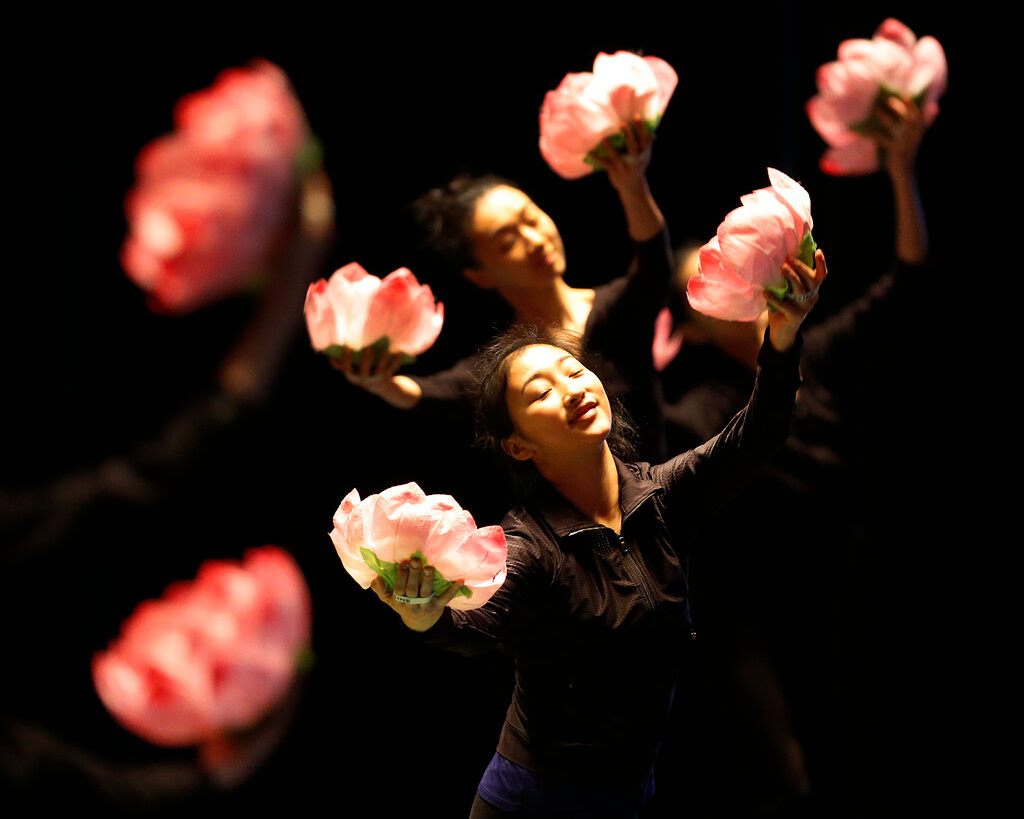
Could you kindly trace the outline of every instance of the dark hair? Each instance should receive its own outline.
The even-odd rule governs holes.
[[[419,230],[419,250],[432,257],[434,262],[449,275],[461,275],[463,269],[477,265],[469,237],[469,226],[479,199],[495,187],[506,185],[514,188],[515,184],[495,174],[480,175],[460,174],[441,187],[433,188],[415,200],[412,206],[413,217]]]
[[[523,496],[531,493],[540,476],[532,462],[522,462],[507,456],[501,443],[516,431],[507,403],[508,378],[513,358],[523,348],[538,344],[546,344],[565,350],[589,369],[594,370],[594,358],[582,347],[582,339],[577,333],[557,327],[539,328],[532,325],[514,325],[482,350],[476,369],[475,396],[476,444],[501,456],[511,472],[513,488]],[[636,456],[635,445],[636,433],[629,415],[617,397],[609,395],[612,422],[607,442],[613,454],[624,460],[633,460]]]

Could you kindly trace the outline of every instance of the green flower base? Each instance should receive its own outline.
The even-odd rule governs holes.
[[[377,366],[383,356],[388,354],[390,345],[388,337],[383,337],[370,346],[356,350],[342,345],[331,345],[321,351],[331,357],[340,360],[343,356],[346,349],[351,349],[351,360],[354,367],[360,367],[364,355],[372,355],[370,366],[371,370]],[[402,352],[401,367],[416,361],[416,357]]]
[[[810,230],[802,238],[797,255],[800,261],[814,269],[814,257],[817,247]],[[784,300],[792,291],[792,283],[786,278],[781,285],[769,286],[764,289],[780,300]],[[774,312],[778,310],[773,305],[768,304],[769,311]]]
[[[607,138],[618,154],[625,154],[628,152],[624,135],[619,131]],[[645,126],[648,133],[653,138],[661,117],[651,120],[645,120]],[[603,141],[591,152],[595,154],[601,159],[608,159],[609,155],[605,147]],[[600,163],[588,156],[584,158],[584,162],[597,170],[604,170]]]
[[[393,590],[396,582],[398,563],[380,560],[371,550],[364,547],[359,549],[367,566],[372,569],[385,580],[389,590]],[[451,581],[445,580],[440,573],[435,571],[433,582],[433,592],[435,597],[442,594],[452,585]],[[458,593],[468,598],[472,598],[472,591],[464,585]],[[419,558],[424,566],[429,562],[421,552],[417,551],[411,557]]]

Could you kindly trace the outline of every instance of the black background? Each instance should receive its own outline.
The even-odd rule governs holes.
[[[25,26],[32,52],[12,78],[11,118],[24,142],[16,165],[17,251],[5,302],[8,371],[3,466],[4,490],[23,491],[131,449],[204,388],[247,307],[233,301],[178,319],[154,315],[117,264],[133,158],[144,143],[172,129],[171,106],[181,95],[210,85],[220,70],[263,56],[287,71],[323,149],[337,204],[338,240],[324,274],[354,259],[379,276],[410,262],[402,208],[414,196],[459,170],[494,171],[516,180],[552,215],[566,240],[572,284],[595,285],[628,262],[630,253],[615,195],[600,175],[567,183],[545,166],[536,146],[539,103],[567,71],[588,70],[597,51],[638,50],[667,59],[681,79],[658,133],[649,179],[676,241],[707,238],[742,193],[767,184],[767,165],[800,180],[812,196],[816,240],[828,255],[832,276],[814,321],[853,297],[892,257],[892,211],[886,178],[834,179],[816,169],[823,146],[802,112],[820,66],[846,37],[867,36],[889,14],[942,41],[950,66],[950,87],[920,152],[919,175],[941,281],[921,295],[928,310],[905,328],[907,348],[880,361],[860,434],[878,469],[863,481],[866,517],[877,518],[879,537],[855,562],[850,584],[863,584],[863,608],[840,614],[858,644],[821,647],[847,675],[835,743],[841,772],[820,800],[822,815],[929,815],[954,804],[972,815],[984,796],[978,721],[983,690],[978,606],[988,597],[987,515],[980,481],[994,469],[982,433],[991,409],[991,330],[956,288],[977,269],[985,208],[973,206],[981,176],[982,17],[943,14],[930,5],[865,3],[841,12],[825,4],[593,7],[517,6],[388,8],[294,4],[270,12],[212,4],[119,12],[58,7]],[[391,812],[463,816],[491,751],[506,703],[507,667],[436,655],[406,641],[388,614],[345,576],[326,537],[335,504],[354,485],[364,494],[407,480],[444,492],[437,433],[351,389],[299,340],[266,420],[220,469],[180,496],[159,519],[106,509],[62,547],[76,556],[29,569],[16,645],[47,653],[45,633],[74,618],[76,659],[102,647],[134,604],[210,556],[236,556],[253,544],[277,542],[298,554],[314,588],[318,665],[310,678],[294,730],[268,766],[241,791],[194,806],[365,816]],[[111,766],[164,758],[111,724],[96,702],[85,669],[54,679],[61,657],[20,665],[18,691],[48,692],[35,703],[8,703]],[[659,780],[665,815],[717,816],[688,737],[675,737]],[[443,341],[421,363],[426,372],[459,348],[458,295],[453,294]],[[28,803],[64,809],[57,775],[26,790]],[[887,443],[908,433],[909,423],[913,466],[896,461]],[[232,468],[248,474],[232,487]]]

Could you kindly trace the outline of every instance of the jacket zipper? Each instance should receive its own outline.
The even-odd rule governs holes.
[[[653,611],[656,607],[653,594],[645,580],[644,575],[639,563],[630,551],[622,535],[607,527],[598,525],[569,532],[569,537],[587,532],[602,531],[610,532],[617,538],[619,547],[628,571],[637,587],[641,589],[649,608]]]
[[[634,574],[637,580],[637,584],[642,590],[649,606],[652,611],[655,609],[655,604],[654,599],[649,587],[644,580],[643,572],[638,562],[633,556],[628,547],[621,533],[616,533],[625,562],[632,568],[631,574]]]

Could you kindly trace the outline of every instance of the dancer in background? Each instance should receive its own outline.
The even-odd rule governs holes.
[[[604,169],[621,202],[630,236],[637,246],[636,264],[630,273],[593,289],[575,287],[566,282],[567,254],[555,223],[526,193],[498,177],[459,177],[444,188],[434,189],[419,199],[415,207],[427,237],[425,242],[439,264],[480,288],[495,292],[511,310],[513,324],[539,327],[560,327],[581,334],[585,348],[600,355],[599,371],[608,389],[623,398],[640,431],[642,452],[652,457],[663,455],[660,392],[650,359],[654,319],[668,298],[672,267],[665,221],[645,179],[653,141],[639,117],[634,125],[623,130],[627,153],[618,154],[606,139],[607,158],[591,155]],[[396,355],[371,372],[368,356],[357,369],[347,356],[335,365],[350,381],[400,409],[439,410],[448,414],[461,403],[467,429],[471,429],[470,395],[474,356],[466,358],[447,371],[430,376],[395,375],[399,361]]]
[[[892,334],[904,334],[911,300],[921,287],[929,287],[928,234],[914,167],[925,128],[920,110],[911,101],[890,96],[876,106],[875,115],[887,130],[874,135],[884,154],[895,210],[895,266],[866,289],[864,295],[804,332],[803,381],[794,410],[791,436],[761,475],[722,513],[693,569],[704,593],[696,596],[706,685],[719,699],[718,715],[710,730],[721,735],[722,754],[732,759],[733,775],[717,785],[722,799],[756,816],[831,791],[835,774],[833,707],[837,679],[824,651],[836,641],[832,632],[834,592],[842,582],[839,569],[856,527],[857,417],[867,403],[894,399],[877,393],[877,377],[871,374],[879,354],[891,359],[907,345]],[[727,322],[695,312],[685,304],[685,284],[696,271],[696,251],[680,253],[675,312],[684,339],[680,353],[662,373],[666,399],[666,430],[671,446],[684,448],[704,439],[740,407],[754,377],[759,336],[770,317],[767,312],[754,322]],[[754,503],[801,509],[803,524],[798,533],[774,539],[748,511]],[[679,714],[677,719],[689,725],[699,716]]]

